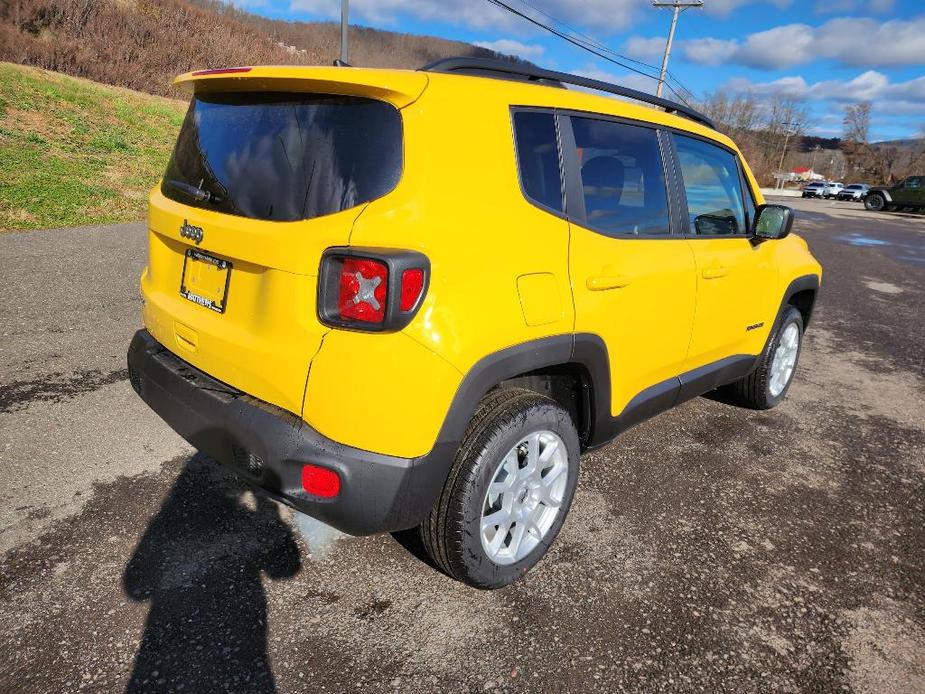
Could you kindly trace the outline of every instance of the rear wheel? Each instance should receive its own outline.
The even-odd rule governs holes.
[[[886,205],[884,197],[878,194],[868,194],[864,200],[864,205],[867,210],[874,211],[882,211]]]
[[[787,307],[760,360],[757,368],[747,376],[732,384],[733,391],[740,404],[753,409],[769,409],[776,406],[784,399],[792,381],[801,351],[804,326],[801,313],[795,307]]]
[[[480,405],[468,428],[440,497],[420,528],[423,545],[435,564],[448,575],[478,588],[499,588],[517,580],[542,558],[559,532],[570,507],[577,483],[579,464],[579,443],[575,426],[567,412],[553,400],[524,389],[506,389],[489,394]]]

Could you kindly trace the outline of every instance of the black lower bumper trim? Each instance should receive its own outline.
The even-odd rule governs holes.
[[[418,525],[432,506],[442,487],[456,445],[438,443],[428,455],[417,458],[400,458],[360,450],[329,440],[295,415],[236,390],[188,364],[156,341],[145,329],[135,334],[128,352],[129,381],[145,402],[169,425],[197,449],[233,469],[239,476],[294,508],[350,534],[363,535],[407,529]],[[341,477],[341,491],[335,499],[324,499],[308,495],[301,486],[301,471],[306,462],[335,470]]]

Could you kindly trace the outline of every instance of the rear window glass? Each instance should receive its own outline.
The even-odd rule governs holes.
[[[562,186],[557,143],[556,127],[553,114],[543,112],[522,111],[514,113],[514,120],[518,165],[524,194],[534,202],[558,212],[563,212]]]
[[[363,98],[329,95],[243,92],[239,93],[199,95],[192,100],[162,182],[163,195],[183,203],[249,218],[274,221],[296,221],[335,213],[381,197],[396,186],[402,170],[402,127],[399,112],[387,103]]]

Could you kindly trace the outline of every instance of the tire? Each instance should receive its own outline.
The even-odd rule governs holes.
[[[752,409],[763,410],[772,408],[779,404],[785,397],[793,380],[802,347],[804,327],[802,316],[799,310],[791,306],[785,310],[760,359],[757,367],[748,375],[731,385],[735,398],[739,404]],[[789,361],[789,370],[778,361],[778,354],[780,359]],[[791,343],[795,338],[795,346]]]
[[[883,196],[876,194],[869,194],[864,199],[864,205],[866,210],[873,211],[882,211],[886,206],[886,202]]]
[[[573,498],[578,479],[580,450],[577,432],[569,414],[553,400],[528,390],[511,388],[491,392],[481,402],[470,422],[439,499],[419,528],[422,544],[435,565],[448,575],[474,587],[485,589],[499,588],[518,580],[543,557],[561,529]],[[553,447],[546,465],[528,479],[531,459]],[[510,512],[530,512],[533,528],[522,520],[510,520]],[[550,479],[544,504],[540,486]],[[500,520],[499,524],[483,523],[485,518]],[[497,494],[490,493],[490,487],[497,490],[510,488]]]

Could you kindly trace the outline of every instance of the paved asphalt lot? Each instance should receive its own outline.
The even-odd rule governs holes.
[[[779,409],[757,414],[702,397],[632,430],[608,447],[585,457],[573,510],[553,551],[524,581],[500,592],[478,592],[442,577],[389,536],[341,539],[244,490],[234,478],[191,450],[136,398],[126,379],[123,353],[139,321],[137,278],[146,254],[142,225],[0,235],[0,690],[37,692],[86,690],[267,691],[693,690],[925,692],[925,315],[925,216],[867,213],[854,204],[796,200],[798,226],[826,268],[823,293],[790,397]]]

